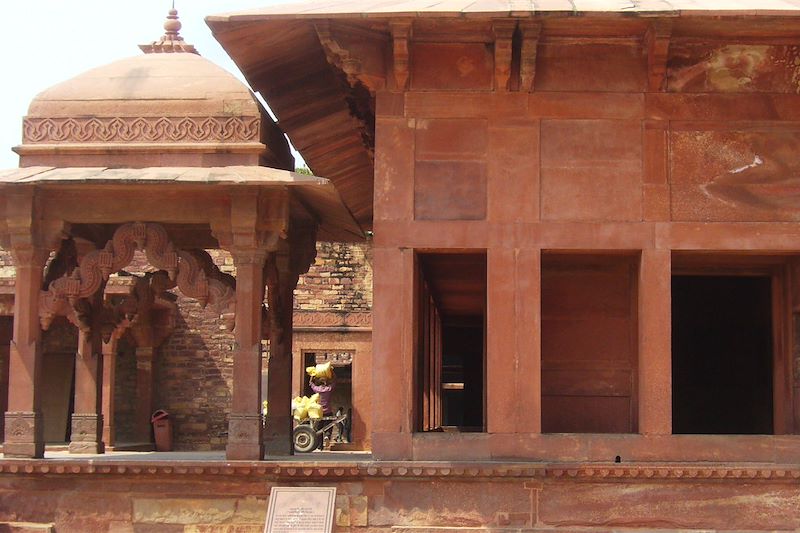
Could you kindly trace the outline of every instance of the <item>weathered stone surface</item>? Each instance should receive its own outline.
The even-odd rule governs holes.
[[[625,527],[683,529],[746,530],[789,530],[797,528],[800,521],[800,511],[796,488],[789,486],[759,486],[746,483],[687,483],[666,485],[650,483],[616,484],[547,483],[540,494],[538,507],[540,523],[560,527]]]
[[[162,499],[136,498],[133,501],[133,521],[139,523],[176,524],[215,524],[227,522],[232,519],[236,511],[236,500],[232,499],[211,498],[199,499],[182,499],[166,498]]]
[[[489,481],[478,483],[427,481],[411,482],[397,481],[386,485],[383,496],[370,498],[369,526],[407,526],[414,525],[471,527],[496,524],[498,512],[525,513],[528,524],[533,521],[533,510],[529,491],[516,484],[496,483]]]

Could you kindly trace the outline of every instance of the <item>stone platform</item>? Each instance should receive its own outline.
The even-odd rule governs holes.
[[[226,461],[220,452],[137,453],[119,452],[78,458],[62,452],[50,452],[44,460],[0,460],[0,531],[13,531],[12,523],[33,523],[55,532],[204,532],[255,533],[263,530],[269,492],[273,486],[336,486],[336,532],[514,532],[577,531],[600,532],[623,531],[788,531],[800,528],[800,466],[756,463],[641,463],[435,462],[374,461],[368,453],[321,452],[274,461]]]

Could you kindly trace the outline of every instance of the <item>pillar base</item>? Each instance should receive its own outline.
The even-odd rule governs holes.
[[[229,430],[228,443],[226,449],[226,458],[230,460],[250,460],[259,461],[263,459],[264,451],[262,440],[262,418],[260,414],[231,414],[229,417]]]
[[[5,439],[3,450],[5,458],[43,458],[45,449],[43,434],[43,421],[41,412],[9,412],[5,412]]]
[[[76,454],[103,454],[105,448],[102,438],[103,416],[98,414],[72,414],[72,424],[71,441],[69,447],[69,452]]]
[[[266,427],[264,431],[264,448],[268,456],[289,456],[294,454],[292,428],[293,430],[293,420],[291,416],[286,416],[268,415],[267,420]]]

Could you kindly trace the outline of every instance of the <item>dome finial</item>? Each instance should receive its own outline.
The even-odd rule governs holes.
[[[165,31],[164,35],[157,41],[148,44],[140,45],[140,49],[145,53],[190,53],[199,54],[194,46],[186,43],[179,33],[182,26],[178,16],[178,12],[175,8],[175,0],[172,0],[172,7],[169,11],[163,26]]]

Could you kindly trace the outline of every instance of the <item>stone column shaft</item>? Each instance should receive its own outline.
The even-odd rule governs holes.
[[[229,419],[229,433],[226,454],[227,458],[233,460],[262,460],[263,450],[261,413],[261,355],[263,288],[263,265],[267,253],[258,250],[234,251],[233,256],[236,269],[236,313],[232,408]]]
[[[21,254],[15,254],[16,279],[15,290],[15,308],[13,334],[9,356],[9,391],[8,410],[5,414],[5,434],[4,457],[41,458],[44,454],[43,424],[40,406],[42,360],[40,323],[39,318],[39,295],[43,277],[44,254],[34,253],[29,258]]]
[[[90,332],[79,331],[78,350],[76,356],[74,409],[72,415],[70,453],[82,454],[87,453],[93,454],[104,452],[104,444],[102,440],[102,431],[103,425],[101,409],[102,387],[102,365],[103,361],[102,348],[102,342],[98,334]]]
[[[103,361],[102,400],[102,408],[103,424],[102,439],[106,446],[113,447],[115,443],[115,419],[114,415],[115,401],[115,378],[117,346],[118,344],[116,335],[112,335],[108,342],[104,342],[102,348]]]
[[[291,403],[292,359],[292,326],[293,292],[297,277],[284,274],[278,286],[273,289],[279,292],[276,308],[270,307],[270,313],[277,313],[276,320],[271,320],[267,384],[268,390],[269,413],[267,419],[265,439],[265,449],[268,455],[275,456],[293,455]],[[292,277],[295,281],[291,282]]]
[[[137,374],[136,389],[137,393],[136,404],[136,409],[135,430],[137,442],[151,442],[151,424],[150,420],[154,409],[153,380],[153,365],[155,348],[146,346],[136,348],[136,364]]]

